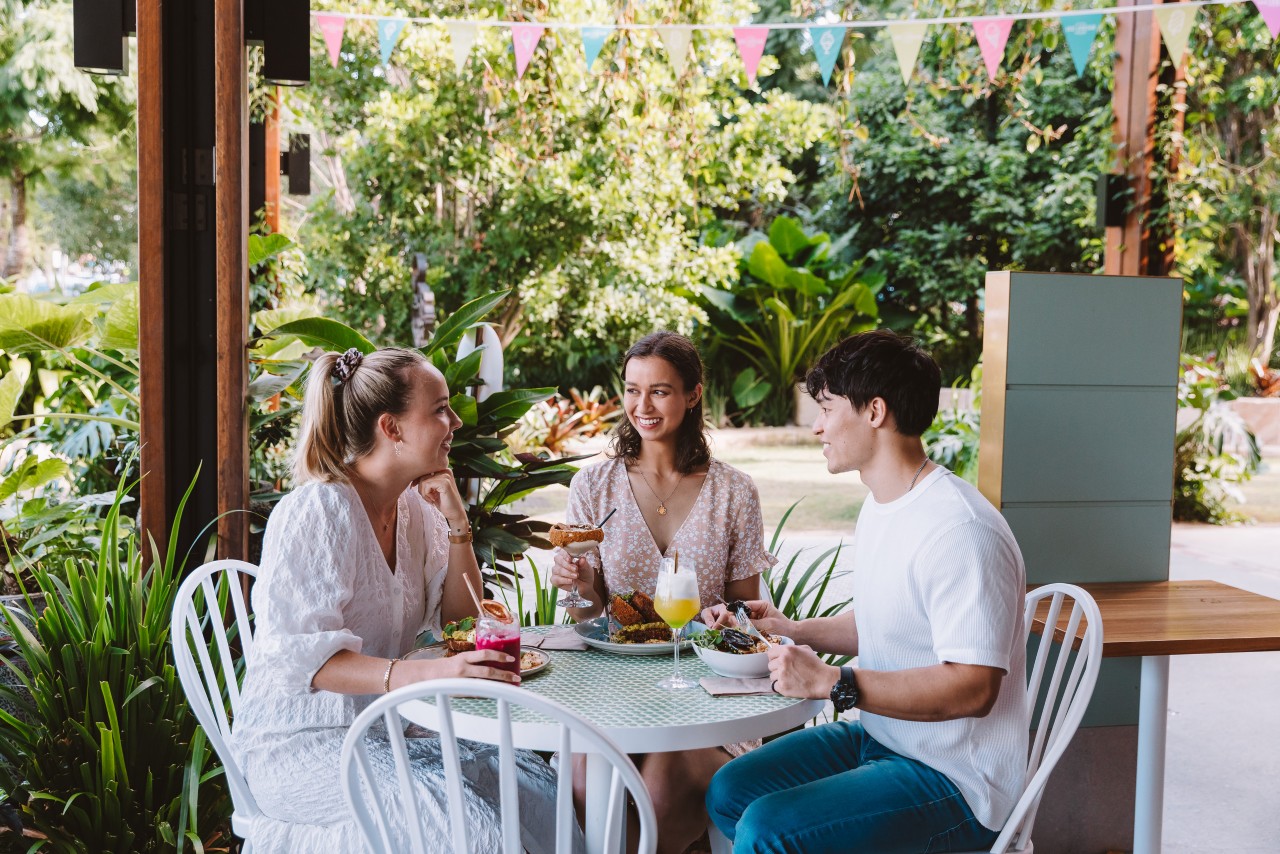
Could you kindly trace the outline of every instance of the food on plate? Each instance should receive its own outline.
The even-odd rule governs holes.
[[[604,535],[603,531],[598,525],[584,524],[553,523],[547,536],[552,545],[558,548],[564,548],[576,556],[580,556],[596,546],[603,541]]]
[[[538,666],[543,663],[544,659],[539,653],[532,651],[524,651],[520,657],[520,667],[521,671],[528,671]]]
[[[671,641],[671,628],[658,614],[650,597],[642,591],[634,591],[624,594],[613,594],[609,604],[609,612],[614,622],[620,624],[620,628],[610,636],[610,641],[617,643],[662,643]]]
[[[450,654],[475,650],[475,631],[476,617],[467,617],[462,620],[446,624],[443,629],[443,635]]]
[[[747,654],[767,652],[769,645],[765,641],[733,628],[726,628],[718,630],[707,630],[692,636],[693,643],[704,648],[726,653]],[[781,639],[778,635],[766,634],[770,641],[776,645]]]
[[[624,594],[614,594],[610,601],[610,611],[615,621],[624,626],[629,626],[645,623],[664,622],[656,611],[652,598],[640,590]]]

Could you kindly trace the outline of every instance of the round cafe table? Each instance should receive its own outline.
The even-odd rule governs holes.
[[[817,716],[825,702],[770,695],[712,697],[701,687],[677,691],[659,689],[656,682],[672,672],[672,655],[622,655],[591,649],[584,651],[547,651],[552,663],[546,670],[522,680],[524,689],[559,702],[591,721],[628,753],[648,753],[696,749],[761,738],[798,727]],[[602,758],[588,754],[587,852],[604,851],[604,822],[591,820],[605,810],[611,769]],[[558,750],[558,726],[527,709],[511,709],[514,746],[543,751]],[[459,737],[490,742],[497,705],[488,700],[454,700],[455,728]],[[692,679],[715,675],[690,648],[681,652],[681,670]],[[405,718],[430,725],[429,711],[418,720],[412,703],[401,708]],[[549,632],[553,627],[531,627],[524,630],[525,635]]]

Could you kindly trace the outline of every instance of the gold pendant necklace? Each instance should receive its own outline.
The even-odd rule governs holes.
[[[657,511],[658,515],[663,516],[667,515],[667,509],[665,506],[665,501],[670,499],[683,481],[685,475],[683,472],[679,477],[675,486],[665,498],[660,497],[653,488],[643,470],[637,469],[649,490],[658,501]]]

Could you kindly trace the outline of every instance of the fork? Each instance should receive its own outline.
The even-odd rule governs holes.
[[[747,608],[744,605],[736,611],[735,616],[739,623],[739,627],[745,632],[753,635],[761,639],[766,645],[771,647],[777,645],[756,628],[750,618]]]

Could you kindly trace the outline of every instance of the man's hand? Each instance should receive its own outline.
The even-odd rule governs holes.
[[[810,647],[801,645],[776,645],[769,648],[769,668],[774,690],[781,695],[799,698],[816,699],[827,699],[840,674],[839,668],[824,663]]]

